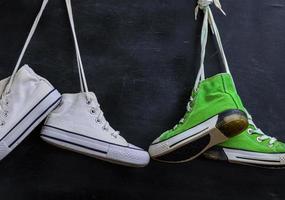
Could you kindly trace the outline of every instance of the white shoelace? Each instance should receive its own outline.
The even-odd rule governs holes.
[[[16,64],[12,74],[8,83],[4,91],[5,91],[6,94],[9,94],[10,92],[11,86],[14,80],[16,74],[19,68],[24,55],[29,44],[33,36],[39,22],[43,12],[48,2],[48,0],[43,0],[43,2],[40,9],[39,13],[37,15],[33,24],[26,40],[22,50]]]
[[[275,137],[272,137],[267,135],[260,129],[256,126],[252,119],[251,115],[248,113],[247,112],[248,120],[249,124],[253,126],[255,128],[248,128],[248,134],[257,134],[261,136],[257,137],[257,141],[261,142],[267,140],[269,140],[269,146],[273,146],[274,144],[277,140]]]
[[[201,34],[201,56],[200,67],[197,78],[196,79],[194,89],[196,91],[200,82],[201,81],[205,79],[204,64],[205,55],[206,47],[208,36],[208,24],[210,25],[212,32],[215,36],[218,46],[219,50],[225,69],[227,73],[231,74],[230,70],[229,69],[227,60],[224,52],[223,47],[218,29],[215,22],[210,6],[213,2],[217,8],[225,15],[226,15],[224,11],[223,11],[220,3],[219,0],[198,0],[198,4],[195,9],[195,19],[197,19],[197,17],[199,9],[203,10],[204,14],[204,19]],[[269,140],[269,145],[272,146],[277,140],[276,138],[266,135],[261,129],[257,128],[252,119],[251,115],[247,112],[246,111],[248,118],[249,124],[253,126],[255,128],[253,129],[249,128],[248,131],[249,134],[257,134],[261,135],[256,139],[261,142],[267,140]],[[190,98],[190,102],[191,104],[191,100]]]
[[[198,74],[195,82],[194,89],[195,90],[197,90],[198,86],[201,81],[205,79],[205,75],[204,64],[206,48],[208,37],[208,25],[210,25],[212,32],[214,35],[216,39],[218,46],[220,55],[222,59],[223,64],[227,73],[231,74],[229,69],[227,60],[224,51],[222,43],[219,32],[214,19],[210,6],[213,2],[217,8],[225,15],[225,13],[222,9],[219,0],[198,0],[198,4],[195,9],[195,19],[197,19],[197,17],[199,9],[200,9],[204,12],[204,16],[202,28],[201,33],[201,50],[200,65]]]
[[[216,37],[221,57],[222,57],[223,63],[227,72],[230,73],[228,65],[220,37],[214,18],[211,11],[210,6],[213,2],[217,8],[225,15],[225,13],[222,9],[219,0],[198,0],[198,4],[195,9],[195,19],[197,19],[197,16],[200,8],[204,13],[203,26],[202,24],[201,37],[201,48],[200,61],[200,65],[197,77],[195,82],[193,91],[187,104],[186,110],[187,110],[186,114],[191,111],[191,105],[195,99],[196,93],[198,89],[199,83],[203,80],[205,80],[204,63],[205,58],[206,46],[208,38],[208,24],[209,24],[212,30],[212,32]],[[185,120],[186,115],[184,115],[184,117],[180,119],[179,124],[183,123]],[[178,127],[178,124],[177,124],[172,128],[175,129]]]
[[[1,95],[0,104],[0,116],[1,120],[0,122],[0,126],[3,126],[5,123],[5,118],[7,117],[8,113],[8,96],[17,72],[19,70],[20,66],[22,60],[26,50],[33,36],[41,17],[44,10],[48,2],[48,0],[43,0],[40,10],[36,17],[34,22],[29,33],[24,45],[19,57],[7,85],[6,86]]]
[[[105,119],[103,111],[100,109],[100,105],[99,104],[89,93],[88,87],[82,62],[79,47],[75,30],[72,8],[71,4],[71,0],[65,0],[69,18],[70,23],[72,31],[76,53],[77,62],[79,74],[79,78],[80,82],[81,92],[86,94],[87,104],[91,104],[94,101],[92,109],[91,107],[91,112],[95,112],[92,114],[96,114],[96,122],[102,124],[102,128],[107,131],[111,128],[107,120]],[[110,133],[113,137],[117,138],[117,136],[121,133],[118,131],[114,131]]]

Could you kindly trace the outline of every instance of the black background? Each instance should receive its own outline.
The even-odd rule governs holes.
[[[192,0],[76,0],[72,1],[79,43],[90,89],[95,92],[107,119],[114,128],[119,130],[128,141],[146,149],[151,142],[165,130],[171,128],[184,114],[186,104],[193,86],[199,62],[200,35],[202,16],[200,12],[198,21],[194,21],[194,9],[196,2]],[[25,141],[0,163],[0,199],[70,199],[196,199],[269,199],[280,200],[285,198],[284,177],[285,171],[262,169],[219,162],[199,158],[189,163],[174,165],[163,164],[153,161],[146,168],[136,169],[115,165],[56,148],[41,141],[39,137],[40,127],[37,127]],[[254,0],[248,1],[222,0],[222,5],[228,17],[225,17],[213,7],[213,11],[221,34],[224,46],[239,93],[248,109],[254,117],[255,121],[265,132],[284,140],[285,126],[284,116],[285,60],[285,4],[284,0]],[[80,92],[73,44],[64,0],[50,0],[24,59],[36,72],[49,80],[60,92]],[[0,0],[0,73],[1,79],[11,74],[32,23],[41,5],[41,0]],[[213,38],[208,44],[206,64],[208,77],[221,70],[218,53]]]

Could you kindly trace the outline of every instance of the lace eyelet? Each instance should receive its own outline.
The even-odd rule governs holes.
[[[102,128],[104,131],[108,131],[108,127],[107,129],[104,125]]]
[[[0,126],[4,126],[5,125],[5,121],[1,121],[0,124]]]
[[[90,110],[90,113],[94,115],[95,113],[96,115],[96,110],[93,106]]]
[[[253,132],[253,130],[252,129],[248,129],[247,132],[247,133],[251,135]]]
[[[8,112],[7,110],[4,114],[4,117],[8,117]]]
[[[89,105],[91,104],[91,100],[86,100],[86,104]]]
[[[7,107],[9,104],[9,102],[7,101],[5,103]]]
[[[260,137],[257,137],[256,139],[258,142],[262,142],[262,140],[260,140]]]
[[[103,122],[99,119],[96,119],[96,123],[101,124]]]

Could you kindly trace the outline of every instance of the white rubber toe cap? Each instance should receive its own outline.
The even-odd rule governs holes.
[[[134,145],[130,144],[128,144],[128,147],[121,147],[111,146],[108,152],[108,153],[107,157],[115,161],[120,162],[127,165],[135,167],[143,167],[147,165],[149,163],[150,159],[148,152],[147,152],[140,148]]]

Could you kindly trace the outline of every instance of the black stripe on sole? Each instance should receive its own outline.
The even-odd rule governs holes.
[[[248,120],[246,115],[243,111],[235,109],[231,109],[222,112],[218,114],[218,119],[216,124],[216,128],[218,128],[225,136],[230,137],[237,135],[243,131],[248,127]],[[202,122],[189,129],[185,130],[185,132],[196,127],[210,119],[216,116],[215,114],[214,116],[210,117]],[[163,142],[166,141],[165,139],[164,141],[160,141],[150,144],[153,145],[158,144]],[[168,139],[168,140],[176,136],[176,135],[169,138]]]
[[[249,160],[270,162],[269,163],[267,164],[260,164],[250,163],[239,161],[229,160],[226,154],[223,149],[223,147],[218,146],[214,146],[204,153],[203,154],[204,157],[211,160],[215,160],[219,162],[222,161],[228,161],[228,163],[233,164],[237,164],[255,167],[271,169],[278,169],[285,168],[285,164],[281,165],[274,165],[270,164],[271,161],[272,162],[280,163],[280,161],[272,161],[257,159],[256,160],[254,159],[241,157],[237,157],[237,158]],[[228,149],[240,150],[241,149],[227,148]],[[249,152],[254,152],[252,151],[246,151]],[[271,153],[274,154],[276,153]]]
[[[280,161],[272,160],[271,161],[269,160],[258,159],[248,158],[237,156],[236,157],[236,158],[248,160],[258,161],[267,162],[280,163]]]
[[[165,154],[159,155],[154,157],[154,159],[167,162],[180,162],[190,160],[202,152],[206,150],[206,148],[212,140],[218,143],[223,142],[211,137],[210,134],[213,130],[209,130],[207,134],[193,141],[188,142],[181,146],[176,149],[174,148],[169,152]],[[218,115],[218,119],[214,128],[216,128],[226,137],[232,137],[240,133],[245,130],[248,126],[248,122],[246,114],[242,111],[234,109],[230,110],[226,110]],[[177,145],[181,142],[192,137],[192,136],[177,142],[173,145],[170,145],[169,148],[174,147],[172,146]],[[197,135],[210,127],[208,127],[202,131],[195,134],[193,136]],[[215,133],[211,136],[215,137]]]
[[[190,142],[171,152],[163,155],[161,156],[154,157],[154,159],[162,161],[171,162],[177,162],[187,160],[194,156],[198,154],[209,144],[210,140],[210,135],[208,134],[192,142]]]
[[[188,137],[173,144],[169,146],[170,148],[178,144],[182,143],[182,142],[191,138],[197,135],[198,135],[208,129],[210,127],[207,127],[198,132]]]
[[[135,148],[127,146],[125,146],[109,142],[95,138],[91,137],[78,133],[70,131],[56,127],[49,125],[45,125],[42,127],[48,127],[58,130],[71,134],[76,135],[81,137],[86,138],[97,141],[113,145],[117,146],[131,149],[135,150],[144,151],[143,149]]]
[[[227,149],[236,150],[250,152],[255,153],[259,153],[255,151],[253,151],[240,149],[236,148],[225,147],[217,146],[213,146],[215,147],[211,147],[208,151],[214,150],[223,151],[223,148]],[[281,154],[277,152],[272,152],[274,153],[265,153],[268,154],[273,154],[271,155],[277,154]],[[285,155],[285,152],[284,153]]]
[[[42,134],[41,133],[41,137],[46,138],[47,138],[61,142],[69,144],[80,147],[86,149],[101,153],[106,154],[108,153],[105,151],[104,151],[97,149],[89,147],[87,147],[87,146],[72,142],[57,138],[49,136]],[[68,148],[70,147],[65,147]],[[59,145],[58,143],[57,145]]]
[[[10,132],[18,126],[30,113],[43,101],[53,92],[57,89],[54,89],[51,91],[36,104],[27,114],[14,125],[15,126],[11,128],[0,140],[0,142],[7,136],[8,136]]]
[[[46,109],[46,110],[35,119],[22,133],[11,143],[7,146],[10,148],[26,133],[29,128],[35,124],[38,120],[39,119],[48,112],[48,110],[54,106],[54,105],[60,101],[61,97],[60,97],[55,101],[47,108]]]

